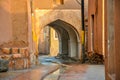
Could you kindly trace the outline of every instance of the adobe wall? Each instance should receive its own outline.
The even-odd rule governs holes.
[[[119,11],[120,7],[120,0],[114,0],[115,5],[114,3],[115,6],[114,11],[115,9],[114,13],[115,11],[115,17],[114,18],[115,22],[114,20],[115,26],[115,55],[116,63],[114,64],[118,65],[114,68],[117,68],[115,70],[116,76],[116,80],[120,80],[120,75],[119,77],[120,73],[119,71],[120,69],[120,57],[119,59],[120,55],[120,35],[119,37],[120,31],[120,15],[119,17],[120,13],[120,9]]]
[[[0,0],[0,48],[5,47],[5,48],[8,47],[15,47],[20,48],[20,47],[24,48],[29,47],[29,52],[33,54],[30,54],[31,58],[31,61],[33,61],[33,57],[35,57],[33,51],[32,50],[32,34],[31,19],[31,10],[29,0]]]
[[[53,56],[57,56],[59,52],[59,43],[58,38],[55,38],[55,30],[52,28],[50,28],[50,55]]]
[[[114,41],[115,43],[115,37],[114,34],[115,36],[114,32],[115,32],[114,26],[115,28],[114,23],[114,9],[113,0],[109,0],[108,4],[108,8],[109,7],[107,11],[108,11],[107,14],[107,33],[108,37],[107,35],[108,39],[108,47],[109,45],[108,50],[108,54],[109,56],[108,61],[109,65],[108,63],[109,67],[107,68],[111,71],[108,72],[112,74],[115,73],[115,59],[114,61],[115,57],[115,48],[114,43],[115,45]]]
[[[27,0],[23,0],[15,1],[17,0],[12,0],[11,8],[12,12],[11,19],[12,19],[12,23],[13,35],[13,40],[24,41],[26,42],[24,43],[28,43],[28,21],[27,6]]]
[[[77,29],[80,35],[80,39],[81,37],[81,5],[76,2],[78,1],[74,0],[63,0],[64,2],[64,4],[56,4],[52,1],[54,0],[43,0],[45,1],[41,0],[42,1],[38,0],[34,0],[33,3],[33,37],[34,35],[33,40],[34,40],[33,43],[35,46],[33,47],[37,49],[38,48],[38,44],[41,46],[39,46],[43,53],[46,51],[44,51],[45,47],[44,49],[45,46],[41,44],[39,44],[39,37],[43,38],[41,40],[41,42],[44,42],[43,35],[42,37],[43,32],[40,32],[43,27],[52,22],[58,19],[60,19],[64,21],[69,23],[70,24],[76,28],[74,29]],[[88,0],[85,0],[85,19],[89,18],[88,17]],[[59,3],[58,1],[60,0],[57,0],[57,3]]]
[[[0,0],[0,45],[3,43],[8,42],[12,40],[12,25],[11,22],[12,24],[11,15],[11,0]]]
[[[103,17],[102,12],[103,14],[102,7],[103,9],[102,4],[102,0],[89,0],[88,3],[88,52],[92,52],[92,51],[96,52],[100,54],[103,54],[103,44],[102,46],[103,42],[103,36],[102,38],[103,32],[102,34],[103,28],[102,29],[103,23],[103,19],[102,15]],[[92,23],[92,15],[94,15],[94,21],[93,22],[95,23]],[[92,35],[94,36],[93,39],[93,43],[92,42]],[[92,47],[92,43],[93,45],[93,49]],[[93,30],[93,34],[92,33]],[[93,29],[92,28],[93,26]]]
[[[105,15],[106,19],[105,18],[106,25],[105,23],[106,27],[106,51],[105,49],[106,53],[106,57],[105,59],[106,63],[105,65],[106,69],[105,67],[106,73],[106,80],[110,80],[114,79],[116,80],[120,80],[120,75],[119,77],[120,73],[119,71],[120,67],[120,60],[119,55],[120,57],[120,52],[119,48],[120,50],[120,44],[119,46],[120,42],[120,36],[119,38],[120,30],[120,26],[119,28],[120,24],[120,16],[119,18],[120,10],[119,12],[120,5],[120,1],[118,0],[106,0],[106,5],[105,3],[106,9],[106,15],[105,13],[106,17]]]
[[[17,47],[28,46],[28,20],[27,5],[27,0],[18,0],[20,1],[16,0],[18,1],[14,0],[0,0],[0,45],[2,45],[2,47]]]
[[[57,1],[55,0],[34,0],[34,8],[37,9],[80,9],[81,6],[75,1],[77,0],[63,0],[64,2],[64,4],[60,5],[61,4],[56,4],[61,0],[57,0],[58,1],[56,2],[53,1]]]
[[[57,9],[59,10],[45,9],[41,9],[43,10],[36,10],[35,17],[35,21],[36,21],[34,29],[34,32],[36,32],[38,42],[40,42],[39,45],[40,45],[39,48],[41,52],[41,53],[45,53],[44,38],[44,30],[43,32],[44,27],[51,23],[52,22],[53,22],[59,19],[68,23],[72,25],[74,29],[75,28],[77,31],[79,36],[78,36],[80,40],[79,44],[80,42],[81,44],[81,34],[82,36],[81,32],[82,34],[81,29],[81,12],[78,8],[78,10],[61,10]],[[82,51],[81,49],[81,45],[79,49],[81,51]]]

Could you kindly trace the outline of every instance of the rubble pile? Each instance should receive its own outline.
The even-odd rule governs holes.
[[[92,53],[94,54],[88,55],[88,62],[91,64],[104,64],[104,60],[103,55],[96,53]]]
[[[55,58],[59,59],[62,63],[79,63],[82,62],[78,59],[73,57],[69,57],[68,54],[58,54]]]

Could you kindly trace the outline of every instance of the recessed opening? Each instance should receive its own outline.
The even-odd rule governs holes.
[[[91,31],[92,41],[91,39],[92,43],[91,41],[92,45],[92,51],[94,51],[94,15],[91,15],[91,29],[92,27]]]

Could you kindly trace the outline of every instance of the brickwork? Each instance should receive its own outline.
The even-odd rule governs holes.
[[[28,48],[3,48],[2,47],[1,52],[0,58],[9,60],[9,69],[16,70],[17,68],[17,70],[21,69],[30,68],[30,55],[28,51]]]

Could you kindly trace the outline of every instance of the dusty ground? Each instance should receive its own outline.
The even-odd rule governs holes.
[[[44,76],[51,72],[57,69],[59,67],[52,65],[49,66],[38,66],[32,69],[23,70],[9,71],[5,73],[0,73],[0,80],[42,80],[42,78],[46,77]]]
[[[60,63],[59,61],[52,57],[46,56],[48,57],[43,56],[38,58],[40,59],[38,60],[42,63],[40,65],[36,66],[35,67],[30,69],[24,70],[9,71],[4,73],[0,73],[0,80],[105,80],[104,71],[104,65],[96,65],[80,64],[73,64],[67,65],[67,67],[63,65],[64,66],[59,67],[57,63],[57,65],[53,63],[50,62],[53,61]],[[54,71],[56,72],[52,73],[50,72],[53,72]],[[47,74],[50,73],[51,73],[52,74]],[[56,71],[54,70],[58,70]]]
[[[83,64],[69,64],[68,66],[68,64],[65,66],[60,67],[60,69],[59,69],[52,74],[51,74],[47,76],[46,77],[44,80],[105,80],[105,76],[104,72],[105,74],[104,65],[97,65]],[[57,62],[60,63],[59,61],[51,57],[52,58],[48,57],[50,58],[45,57],[44,56],[44,60],[46,58],[46,61],[52,61],[52,60]]]
[[[71,65],[69,66],[73,66],[69,68],[60,75],[59,80],[105,80],[104,67],[103,65],[91,65],[84,64],[80,65]]]

